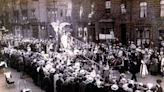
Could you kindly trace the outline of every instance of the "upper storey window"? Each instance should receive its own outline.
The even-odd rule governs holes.
[[[160,3],[160,10],[161,8],[160,12],[160,16],[163,17],[164,17],[164,0],[161,0]]]
[[[105,6],[106,12],[110,13],[111,7],[111,0],[106,0],[105,2]]]
[[[121,9],[121,13],[124,14],[126,13],[126,7],[124,3],[123,3],[120,5]]]
[[[142,18],[147,17],[147,2],[141,2],[140,5],[140,17]]]

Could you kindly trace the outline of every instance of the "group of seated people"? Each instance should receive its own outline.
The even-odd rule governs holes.
[[[129,71],[129,67],[130,62],[134,60],[134,61],[140,59],[139,54],[135,55],[136,51],[138,52],[142,52],[143,50],[141,51],[133,48],[129,52],[123,47],[116,46],[110,47],[106,50],[105,46],[95,46],[94,50],[92,50],[92,46],[88,49],[84,49],[82,48],[78,50],[83,52],[87,51],[93,54],[87,58],[82,54],[77,54],[73,56],[65,52],[60,52],[50,51],[46,53],[44,51],[40,51],[24,50],[27,48],[21,49],[19,49],[11,47],[4,47],[1,51],[1,56],[6,60],[8,65],[12,68],[16,69],[16,70],[26,74],[30,75],[33,80],[34,83],[42,89],[43,89],[47,92],[160,92],[161,88],[160,83],[162,82],[158,79],[157,84],[150,84],[152,83],[144,84],[145,83],[135,81],[131,79],[128,79],[124,73],[126,73],[125,71]],[[115,76],[115,71],[116,69],[120,70],[120,75],[121,76]],[[121,62],[128,60],[128,63],[124,62],[124,63]],[[97,62],[91,62],[91,60],[95,61]],[[133,59],[131,61],[129,59]],[[145,53],[144,51],[143,54]],[[119,58],[122,57],[124,58]]]

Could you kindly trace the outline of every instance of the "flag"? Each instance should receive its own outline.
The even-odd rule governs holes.
[[[63,27],[64,28],[66,26],[70,26],[71,24],[67,22],[63,22],[61,23],[60,23],[59,28],[61,31]]]
[[[79,27],[78,30],[78,37],[80,37],[81,39],[82,35],[82,27]]]
[[[61,30],[62,30],[62,28],[68,25],[72,25],[70,23],[66,22],[59,23],[59,21],[55,22],[52,22],[51,25],[56,33],[57,32]]]
[[[69,2],[67,8],[67,17],[71,17],[72,13],[72,2]]]
[[[88,30],[87,27],[84,27],[84,41],[87,41],[88,34]]]
[[[91,13],[93,16],[94,12],[95,4],[93,3],[92,2],[91,9]]]
[[[121,4],[121,13],[126,13],[126,11],[125,4]]]
[[[94,13],[95,4],[93,2],[91,5],[91,11],[88,15],[88,18],[92,18],[92,17]]]
[[[87,27],[84,27],[84,35],[86,38],[88,34],[88,30]]]
[[[81,4],[80,9],[79,15],[81,19],[83,12],[83,6]]]
[[[57,31],[58,33],[59,27],[59,23],[55,22],[52,22],[51,25],[56,33]]]

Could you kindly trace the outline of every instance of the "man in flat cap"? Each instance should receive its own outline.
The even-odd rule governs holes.
[[[56,82],[56,91],[58,92],[62,92],[62,88],[64,81],[63,82],[62,74],[59,74],[59,78]]]
[[[155,81],[157,82],[156,89],[157,87],[157,92],[163,92],[163,90],[161,86],[161,84],[162,80],[158,79]]]

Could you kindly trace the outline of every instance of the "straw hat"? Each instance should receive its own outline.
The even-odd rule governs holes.
[[[119,89],[118,85],[114,84],[111,86],[111,89],[115,91]]]

